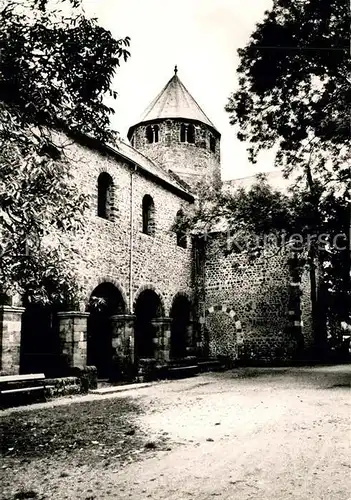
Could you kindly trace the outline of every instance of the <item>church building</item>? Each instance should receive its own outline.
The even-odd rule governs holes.
[[[128,132],[129,145],[121,140],[116,147],[105,146],[88,137],[77,139],[68,149],[73,174],[81,191],[91,196],[83,233],[69,239],[72,247],[78,249],[70,265],[75,271],[84,296],[77,310],[55,310],[39,305],[27,305],[16,301],[0,307],[0,374],[44,372],[46,376],[61,376],[74,367],[96,366],[101,379],[122,379],[148,365],[161,372],[173,367],[198,366],[208,360],[222,360],[271,363],[289,361],[301,344],[306,349],[311,343],[310,305],[307,279],[294,275],[289,260],[274,254],[262,256],[252,264],[245,255],[224,253],[220,244],[221,233],[205,239],[173,230],[174,222],[188,207],[196,202],[196,184],[201,181],[220,183],[220,133],[182,83],[175,68],[174,75]],[[223,184],[224,189],[233,186],[233,182]]]

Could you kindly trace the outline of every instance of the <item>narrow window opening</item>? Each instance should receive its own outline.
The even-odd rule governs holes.
[[[143,233],[150,236],[154,236],[155,230],[155,209],[153,200],[150,195],[145,195],[143,199],[142,205],[143,229]]]
[[[183,227],[178,227],[176,235],[177,239],[177,246],[178,246],[185,249],[187,248],[187,238],[186,231]],[[184,217],[183,211],[179,210],[176,215],[177,224],[182,224]]]
[[[154,136],[153,131],[151,126],[147,126],[146,131],[146,138],[149,143],[153,143]]]
[[[100,217],[108,220],[112,220],[113,202],[113,181],[111,176],[108,173],[104,172],[99,175],[98,182],[98,205],[97,210],[99,218]]]
[[[160,126],[156,125],[154,127],[154,142],[159,142],[159,127]]]
[[[212,152],[215,152],[216,150],[216,141],[215,137],[211,135],[210,138],[210,148]]]
[[[187,132],[187,142],[190,143],[195,143],[195,129],[194,125],[190,124],[188,127]]]
[[[180,140],[181,142],[185,142],[186,140],[186,126],[183,124],[181,124],[180,133]]]

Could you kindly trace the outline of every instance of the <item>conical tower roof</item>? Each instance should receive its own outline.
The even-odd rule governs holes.
[[[180,80],[177,74],[177,67],[175,67],[175,73],[162,90],[146,109],[138,121],[137,124],[148,122],[160,119],[173,118],[187,119],[201,122],[206,124],[215,130],[217,130],[214,125],[209,119],[201,108]]]

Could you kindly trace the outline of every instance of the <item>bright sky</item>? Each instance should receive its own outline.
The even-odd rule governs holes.
[[[264,153],[255,167],[248,162],[245,145],[237,141],[234,128],[229,125],[229,115],[223,110],[228,98],[237,85],[236,69],[238,65],[237,49],[245,46],[256,23],[262,19],[264,11],[271,7],[272,0],[83,0],[87,14],[97,17],[101,25],[110,30],[115,38],[131,37],[131,57],[127,63],[122,63],[113,87],[119,94],[117,100],[110,102],[116,113],[112,120],[113,126],[125,137],[130,125],[137,122],[138,118],[147,106],[173,75],[174,65],[178,64],[178,76],[221,133],[222,179],[228,179],[252,175],[258,171],[273,170],[272,155]]]

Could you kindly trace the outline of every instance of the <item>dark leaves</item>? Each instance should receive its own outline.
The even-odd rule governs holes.
[[[69,242],[82,227],[88,198],[80,193],[71,174],[64,141],[58,131],[88,134],[102,141],[113,141],[115,134],[110,127],[109,115],[114,111],[104,104],[104,97],[108,92],[120,58],[126,60],[129,56],[130,38],[115,40],[110,32],[99,26],[95,20],[86,18],[78,0],[66,0],[71,6],[69,17],[57,7],[53,9],[46,0],[25,0],[21,2],[0,0],[0,233],[0,280],[3,292],[17,290],[33,301],[47,302],[78,301],[79,290],[73,269],[66,262],[72,262],[75,250]]]
[[[285,152],[277,161],[282,166],[293,158],[296,165],[305,162],[305,152],[309,150],[309,140],[314,137],[319,141],[324,141],[328,149],[322,153],[315,148],[314,154],[324,155],[328,154],[332,161],[339,162],[339,153],[341,144],[345,144],[350,136],[350,123],[347,115],[351,105],[350,84],[349,11],[347,3],[336,0],[325,2],[318,0],[304,0],[292,2],[275,1],[271,11],[266,12],[264,20],[258,24],[247,46],[239,50],[240,64],[238,69],[239,87],[229,99],[226,109],[230,115],[231,124],[238,123],[240,127],[238,138],[252,143],[250,158],[253,162],[261,149],[276,146]]]
[[[0,100],[17,109],[22,115],[24,121],[36,125],[45,125],[60,129],[77,130],[94,136],[103,141],[112,140],[114,134],[110,128],[109,119],[110,111],[103,103],[103,97],[109,91],[112,79],[121,59],[126,61],[131,54],[127,49],[130,44],[130,38],[115,40],[111,33],[98,25],[95,19],[88,19],[78,8],[79,2],[71,2],[74,10],[70,18],[58,10],[53,12],[46,9],[47,1],[37,2],[33,0],[26,0],[20,10],[15,2],[10,2],[2,16],[0,31],[0,43],[3,47],[0,57]]]

